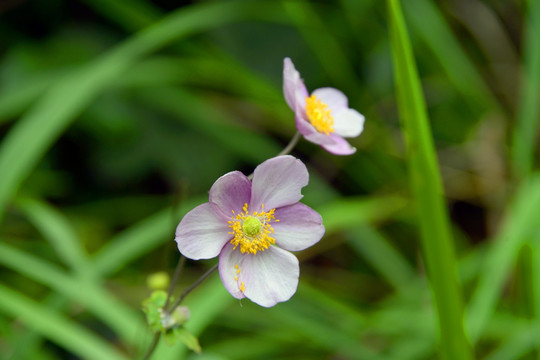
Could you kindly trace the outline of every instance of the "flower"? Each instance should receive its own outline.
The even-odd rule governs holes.
[[[348,108],[348,99],[342,92],[334,88],[326,87],[317,89],[309,95],[299,73],[295,68],[290,58],[284,58],[283,89],[285,99],[290,108],[295,112],[295,121],[297,130],[309,141],[319,145],[329,152],[336,155],[348,155],[357,151],[343,137],[356,137],[362,133],[365,117],[356,110]]]
[[[238,171],[229,172],[218,179],[210,189],[209,202],[198,206],[185,215],[176,230],[176,240],[179,251],[185,256],[193,260],[214,258],[219,255],[219,271],[222,282],[233,297],[240,299],[245,297],[262,306],[269,307],[289,299],[296,292],[299,275],[299,264],[297,259],[290,251],[302,250],[318,242],[325,232],[321,216],[311,208],[299,202],[302,197],[301,189],[308,184],[309,175],[305,166],[301,161],[289,155],[269,159],[256,167],[252,183],[245,175]]]

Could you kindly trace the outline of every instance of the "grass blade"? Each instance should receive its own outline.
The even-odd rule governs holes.
[[[432,50],[437,59],[446,73],[450,81],[463,96],[473,109],[477,111],[493,110],[498,108],[498,102],[494,97],[479,73],[453,34],[449,26],[434,2],[429,0],[409,0],[404,3],[404,7],[407,15],[411,22],[411,26],[415,27],[416,32],[426,43]]]
[[[133,336],[146,327],[136,313],[112,297],[102,288],[97,285],[80,281],[67,275],[59,268],[47,262],[0,242],[0,264],[51,288],[56,292],[87,307],[89,311],[113,329],[124,339],[130,343],[136,343]]]
[[[14,126],[5,138],[0,147],[0,173],[2,177],[0,184],[0,219],[2,218],[7,205],[20,185],[49,147],[60,135],[75,117],[98,96],[101,91],[110,85],[133,64],[144,56],[180,38],[199,32],[244,19],[257,17],[276,18],[275,11],[280,6],[270,2],[253,3],[229,2],[200,4],[180,9],[154,25],[142,31],[95,61],[63,78],[47,92],[41,100],[18,122]]]
[[[524,356],[533,348],[538,344],[538,334],[540,333],[540,329],[537,325],[533,327],[530,327],[516,333],[512,333],[508,340],[504,343],[495,351],[485,358],[488,360],[499,360],[520,359],[524,359]]]
[[[102,276],[106,276],[112,274],[121,269],[128,263],[133,260],[168,241],[172,242],[174,238],[173,228],[171,226],[171,209],[165,209],[145,219],[117,235],[113,238],[102,248],[93,257],[95,271]],[[195,203],[190,201],[191,206]],[[201,200],[197,203],[205,202]]]
[[[398,251],[390,245],[388,241],[372,227],[367,225],[359,227],[356,231],[350,231],[348,235],[348,243],[352,250],[356,252],[367,260],[392,286],[398,290],[403,290],[410,285],[415,278],[415,271]]]
[[[34,199],[24,198],[26,199],[17,199],[16,203],[19,209],[22,210],[29,219],[51,244],[64,263],[71,267],[80,275],[86,278],[93,278],[92,270],[88,261],[88,257],[85,251],[82,247],[79,239],[75,231],[63,215],[51,207],[44,203]]]
[[[455,257],[448,219],[442,196],[443,192],[435,151],[430,132],[427,114],[413,55],[399,1],[395,0],[388,0],[390,33],[394,64],[394,71],[400,115],[406,136],[409,167],[411,178],[412,191],[417,203],[423,252],[438,315],[442,356],[446,359],[472,359],[471,349],[466,338],[463,325],[464,318],[460,287],[458,281]]]
[[[100,338],[82,327],[67,319],[63,316],[48,309],[42,306],[38,303],[11,289],[0,284],[0,311],[18,318],[28,326],[41,334],[45,337],[59,344],[68,349],[82,358],[100,360],[106,359],[111,360],[128,360],[126,357]]]
[[[515,179],[520,179],[530,174],[533,167],[533,163],[539,123],[540,105],[538,100],[540,97],[540,41],[538,41],[538,35],[540,32],[540,1],[530,1],[525,32],[524,57],[524,68],[521,86],[522,86],[517,119],[517,125],[514,132],[512,147],[512,162]]]
[[[478,340],[483,329],[494,312],[496,305],[508,276],[522,246],[537,228],[537,215],[540,211],[540,176],[537,175],[520,188],[511,207],[504,226],[492,245],[488,248],[483,267],[480,274],[477,287],[472,297],[468,309],[469,317],[469,330],[473,343]]]

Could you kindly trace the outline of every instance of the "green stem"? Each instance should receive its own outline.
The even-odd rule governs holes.
[[[411,46],[399,0],[387,0],[391,42],[393,56],[399,111],[407,142],[408,160],[412,191],[416,201],[421,235],[423,256],[426,262],[427,272],[436,308],[440,332],[441,354],[442,358],[448,360],[468,360],[473,358],[472,350],[464,331],[464,314],[460,286],[458,280],[456,262],[448,218],[443,197],[443,190],[425,104]]]
[[[295,146],[299,140],[301,136],[301,134],[297,131],[289,143],[277,156],[286,155],[290,153]]]
[[[180,255],[180,259],[174,273],[171,283],[169,287],[167,296],[165,304],[162,308],[167,309],[168,305],[169,305],[172,294],[180,278],[186,259],[187,258],[182,255]]]
[[[293,137],[284,149],[279,153],[276,156],[286,155],[289,154],[296,145],[298,142],[301,136],[301,134],[297,131]],[[252,172],[248,177],[249,180],[252,180],[254,175]]]
[[[142,360],[146,360],[150,359],[151,356],[155,350],[159,341],[161,334],[161,332],[158,332],[154,334],[152,341],[147,351],[142,359]]]
[[[169,313],[173,311],[183,300],[187,295],[199,285],[217,269],[219,264],[216,264],[210,269],[206,272],[188,288],[182,292],[180,296],[168,311]]]
[[[218,268],[218,263],[206,272],[189,287],[183,291],[178,299],[166,312],[169,316],[173,312],[176,307],[184,300],[186,296],[198,286]],[[163,309],[167,309],[171,298],[172,293],[180,277],[183,268],[185,263],[185,257],[181,256],[170,285],[165,305],[164,305]],[[142,360],[146,360],[150,359],[156,348],[160,338],[162,332],[158,332],[153,335],[152,341]]]

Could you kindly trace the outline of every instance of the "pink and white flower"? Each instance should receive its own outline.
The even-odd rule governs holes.
[[[289,299],[296,292],[299,276],[299,261],[290,251],[302,250],[318,242],[325,232],[321,216],[311,208],[299,202],[302,197],[301,189],[308,184],[309,176],[305,165],[299,160],[289,155],[271,158],[256,167],[252,181],[239,171],[229,172],[218,179],[210,189],[209,202],[198,206],[185,215],[176,230],[176,240],[179,251],[185,256],[193,260],[214,258],[219,255],[219,273],[225,288],[236,298],[240,299],[245,297],[262,306],[269,307]]]
[[[348,137],[356,137],[362,133],[365,117],[357,111],[348,107],[348,99],[342,92],[334,88],[328,87],[316,89],[309,95],[304,83],[290,58],[284,58],[283,89],[285,99],[290,108],[294,111],[296,128],[307,140],[319,145],[329,152],[336,155],[348,155],[357,151],[343,138]]]

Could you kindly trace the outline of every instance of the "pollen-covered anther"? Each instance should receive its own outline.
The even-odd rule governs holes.
[[[267,249],[275,243],[275,239],[270,236],[274,231],[270,223],[280,221],[274,218],[275,209],[265,212],[263,204],[260,211],[255,211],[250,216],[247,202],[243,207],[242,212],[238,214],[234,213],[232,218],[229,222],[229,227],[233,230],[229,233],[235,236],[231,241],[235,250],[238,246],[241,252],[255,254],[259,251],[263,251]]]
[[[331,110],[329,109],[327,104],[323,102],[316,96],[312,94],[310,97],[306,97],[306,114],[310,122],[313,126],[318,132],[323,133],[327,135],[334,132],[334,119],[331,114]]]

